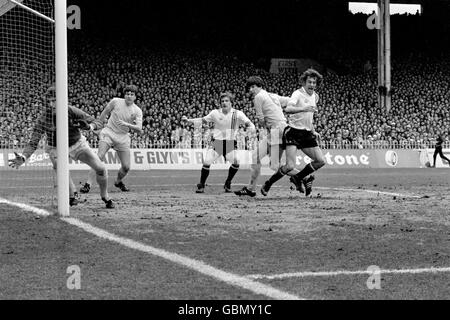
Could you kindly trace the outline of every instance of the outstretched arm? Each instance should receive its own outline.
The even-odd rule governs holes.
[[[41,140],[43,132],[45,115],[42,115],[38,120],[33,130],[31,138],[29,142],[25,148],[22,155],[21,155],[14,151],[15,157],[14,159],[9,160],[9,166],[17,169],[25,163],[25,162],[36,150],[40,140]]]
[[[30,140],[28,144],[25,148],[23,152],[23,156],[27,159],[36,151],[38,145],[40,140],[41,140],[43,132],[45,132],[44,128],[45,124],[46,115],[45,114],[41,116],[41,117],[37,122],[33,130],[33,132]]]
[[[184,122],[189,122],[195,124],[199,123],[206,124],[208,123],[204,117],[202,118],[187,118],[186,116],[182,116],[181,120]]]
[[[99,120],[96,119],[91,115],[75,107],[69,106],[69,118],[71,126],[76,127],[82,130],[98,130],[102,128],[103,128],[103,123]]]

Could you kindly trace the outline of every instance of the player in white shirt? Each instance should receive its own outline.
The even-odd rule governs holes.
[[[285,130],[283,136],[283,141],[286,148],[286,165],[282,166],[263,186],[261,192],[267,194],[271,186],[285,175],[295,169],[297,150],[300,149],[313,161],[306,165],[303,170],[291,177],[291,181],[296,185],[297,190],[301,190],[301,185],[305,185],[305,195],[308,196],[312,190],[312,182],[315,176],[306,177],[319,169],[325,165],[324,157],[316,139],[320,139],[320,135],[314,130],[313,122],[314,112],[317,112],[317,104],[319,97],[315,91],[316,86],[320,84],[323,78],[321,74],[313,69],[307,69],[301,76],[302,87],[294,92],[291,97],[285,110],[289,115],[289,125]]]
[[[231,182],[239,168],[239,160],[237,152],[237,148],[236,133],[240,125],[242,124],[254,131],[255,127],[254,125],[243,112],[232,108],[232,104],[235,96],[229,92],[225,92],[220,95],[220,100],[221,108],[212,111],[206,116],[202,118],[189,119],[184,115],[181,120],[196,123],[205,123],[214,122],[212,147],[208,149],[205,157],[203,161],[203,166],[201,172],[200,182],[197,186],[196,193],[203,193],[206,181],[210,171],[211,164],[218,158],[222,156],[231,163],[226,181],[225,180],[224,189],[227,193],[232,192],[231,187]]]
[[[280,165],[280,161],[283,153],[282,138],[283,132],[287,125],[287,121],[282,109],[286,107],[290,98],[267,92],[264,88],[264,82],[260,76],[250,76],[246,82],[246,90],[250,93],[253,98],[253,102],[256,112],[256,116],[259,121],[260,125],[268,131],[267,138],[262,139],[259,143],[257,149],[253,150],[252,154],[251,175],[249,186],[245,186],[240,190],[234,193],[239,196],[247,195],[252,197],[256,196],[256,188],[257,180],[260,175],[261,167],[261,159],[269,155],[270,159],[270,166],[272,170],[277,171]],[[288,173],[293,176],[299,172],[295,169]]]
[[[115,98],[111,100],[100,115],[99,119],[103,124],[109,116],[109,118],[106,126],[101,131],[99,135],[98,157],[104,162],[106,153],[112,148],[117,152],[121,165],[114,185],[122,191],[127,192],[129,190],[122,181],[128,173],[130,169],[130,150],[131,140],[129,132],[132,131],[142,133],[142,110],[135,104],[137,89],[136,85],[128,85],[124,90],[124,99],[120,98]],[[88,193],[93,180],[95,176],[95,172],[91,170],[89,173],[88,180],[80,190],[81,193]]]

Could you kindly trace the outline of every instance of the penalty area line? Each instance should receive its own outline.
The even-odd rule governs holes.
[[[218,280],[227,284],[247,290],[255,294],[265,296],[269,298],[281,300],[304,300],[304,299],[292,294],[280,290],[273,287],[253,280],[246,277],[227,272],[211,266],[199,260],[197,260],[181,255],[147,245],[127,238],[121,237],[81,221],[75,218],[65,217],[60,217],[61,220],[69,224],[85,231],[102,239],[117,243],[128,248],[153,255],[164,259]],[[0,204],[5,204],[17,207],[25,211],[42,216],[49,216],[52,214],[45,210],[33,207],[25,204],[13,202],[0,198]]]

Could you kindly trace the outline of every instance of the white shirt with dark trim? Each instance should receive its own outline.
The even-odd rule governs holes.
[[[300,113],[290,114],[288,118],[288,122],[290,127],[303,130],[313,131],[313,122],[314,112],[298,112]],[[311,95],[308,94],[303,87],[294,92],[291,97],[289,103],[295,105],[293,106],[299,107],[303,104],[305,106],[312,106],[316,107],[319,97],[315,92]]]
[[[217,109],[212,111],[202,119],[207,120],[205,121],[214,123],[213,136],[215,140],[236,140],[236,134],[240,124],[244,124],[250,121],[248,117],[241,111],[231,108],[230,112],[226,114],[223,113],[222,109]],[[234,121],[233,120],[233,114],[235,114]]]

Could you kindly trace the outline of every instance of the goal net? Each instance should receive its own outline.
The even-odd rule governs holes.
[[[28,204],[53,211],[56,211],[56,175],[53,170],[49,155],[45,153],[46,140],[51,138],[38,131],[35,125],[40,117],[46,115],[46,105],[45,94],[48,88],[55,80],[55,56],[54,52],[55,28],[53,23],[7,0],[0,0],[0,177],[0,199],[24,202]],[[14,158],[14,152],[21,154],[33,135],[33,131],[42,136],[35,152],[19,170],[8,167],[8,160]],[[18,2],[50,18],[54,15],[53,0],[15,0]]]

